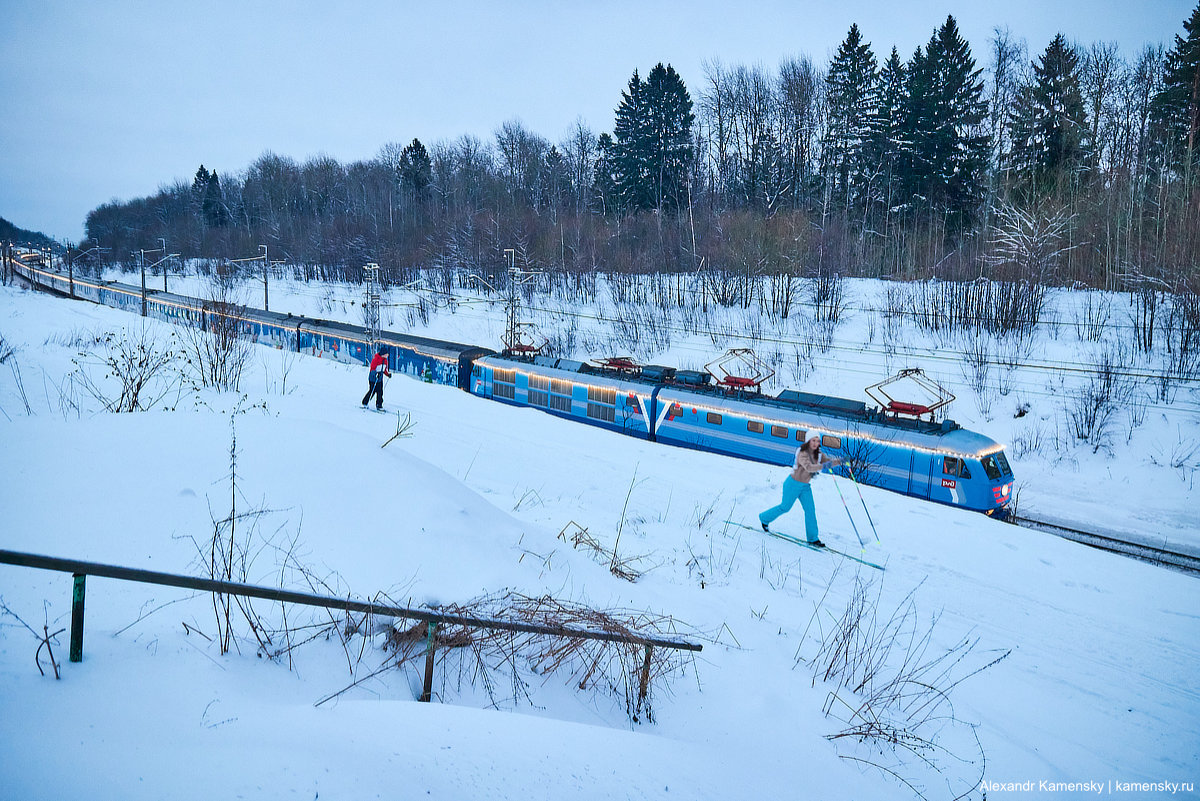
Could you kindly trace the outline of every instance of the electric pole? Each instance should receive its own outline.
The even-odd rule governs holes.
[[[141,278],[141,316],[147,316],[147,296],[144,257],[145,250],[139,250],[140,258],[139,258]]]
[[[375,263],[368,263],[363,268],[365,279],[364,327],[367,333],[368,345],[368,361],[370,357],[370,351],[375,348],[381,337],[381,319],[380,315],[381,295],[379,280],[379,274],[380,266]]]
[[[264,310],[269,311],[268,279],[269,265],[267,254],[267,246],[265,244],[258,246],[262,249],[263,269],[264,297]]]

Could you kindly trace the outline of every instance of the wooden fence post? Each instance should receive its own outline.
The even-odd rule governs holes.
[[[83,656],[83,644],[85,585],[86,574],[75,573],[74,577],[72,601],[72,614],[69,662],[82,662]]]
[[[640,711],[648,693],[649,678],[651,663],[652,649],[652,645],[645,645],[645,655],[640,675],[637,711]]]
[[[428,621],[427,626],[426,659],[423,690],[418,702],[430,702],[432,694],[433,673],[435,657],[435,635],[438,625],[436,621]]]

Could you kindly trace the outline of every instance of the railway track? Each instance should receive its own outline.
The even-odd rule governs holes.
[[[1082,530],[1056,523],[1019,516],[1015,521],[1017,525],[1049,533],[1099,549],[1116,553],[1157,565],[1170,567],[1191,574],[1200,574],[1200,556],[1167,549],[1145,543],[1129,541],[1118,537]]]
[[[1177,551],[1143,542],[1136,542],[1109,534],[1086,531],[1062,523],[1026,517],[1018,517],[1013,521],[1019,525],[1052,534],[1099,549],[1123,555],[1153,564],[1169,567],[1191,574],[1200,574],[1200,550],[1189,553]],[[38,288],[44,288],[15,270],[14,276]],[[24,258],[18,257],[21,266],[28,268]]]

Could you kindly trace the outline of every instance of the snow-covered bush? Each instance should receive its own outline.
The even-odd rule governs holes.
[[[1162,322],[1162,335],[1165,342],[1157,381],[1159,401],[1171,402],[1180,384],[1200,378],[1200,292],[1182,292],[1171,296],[1169,308]]]
[[[226,271],[218,271],[210,283],[202,317],[194,325],[182,328],[183,349],[191,378],[203,387],[209,387],[224,391],[237,391],[246,364],[252,352],[253,344],[242,329],[239,320],[243,306],[238,297],[233,276]]]
[[[1107,348],[1098,354],[1095,368],[1082,384],[1067,389],[1065,412],[1075,438],[1092,446],[1093,453],[1108,444],[1114,416],[1128,401],[1134,388],[1132,381],[1119,367],[1126,362],[1120,349]]]
[[[74,397],[76,389],[98,401],[105,411],[118,413],[144,411],[155,407],[179,387],[180,379],[179,364],[181,357],[175,331],[164,332],[156,326],[144,324],[139,327],[98,333],[89,349],[72,359],[75,369],[64,383],[64,392]]]
[[[828,740],[847,743],[842,758],[873,767],[899,780],[922,799],[933,786],[944,785],[951,798],[960,798],[979,784],[987,761],[973,727],[956,719],[951,694],[964,681],[1004,660],[1011,651],[978,653],[979,640],[963,635],[948,647],[940,645],[939,615],[923,623],[915,606],[916,587],[889,613],[881,609],[882,584],[855,576],[852,592],[840,617],[822,633],[811,656],[803,656],[804,643],[796,658],[811,668],[814,680],[832,686],[823,708],[827,716],[841,722],[844,728],[825,736]],[[813,618],[824,611],[818,606]]]

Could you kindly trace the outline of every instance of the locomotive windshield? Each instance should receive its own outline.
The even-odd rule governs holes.
[[[982,464],[989,479],[994,480],[1000,480],[1004,474],[1011,475],[1012,471],[1003,452],[997,452],[982,459]]]

